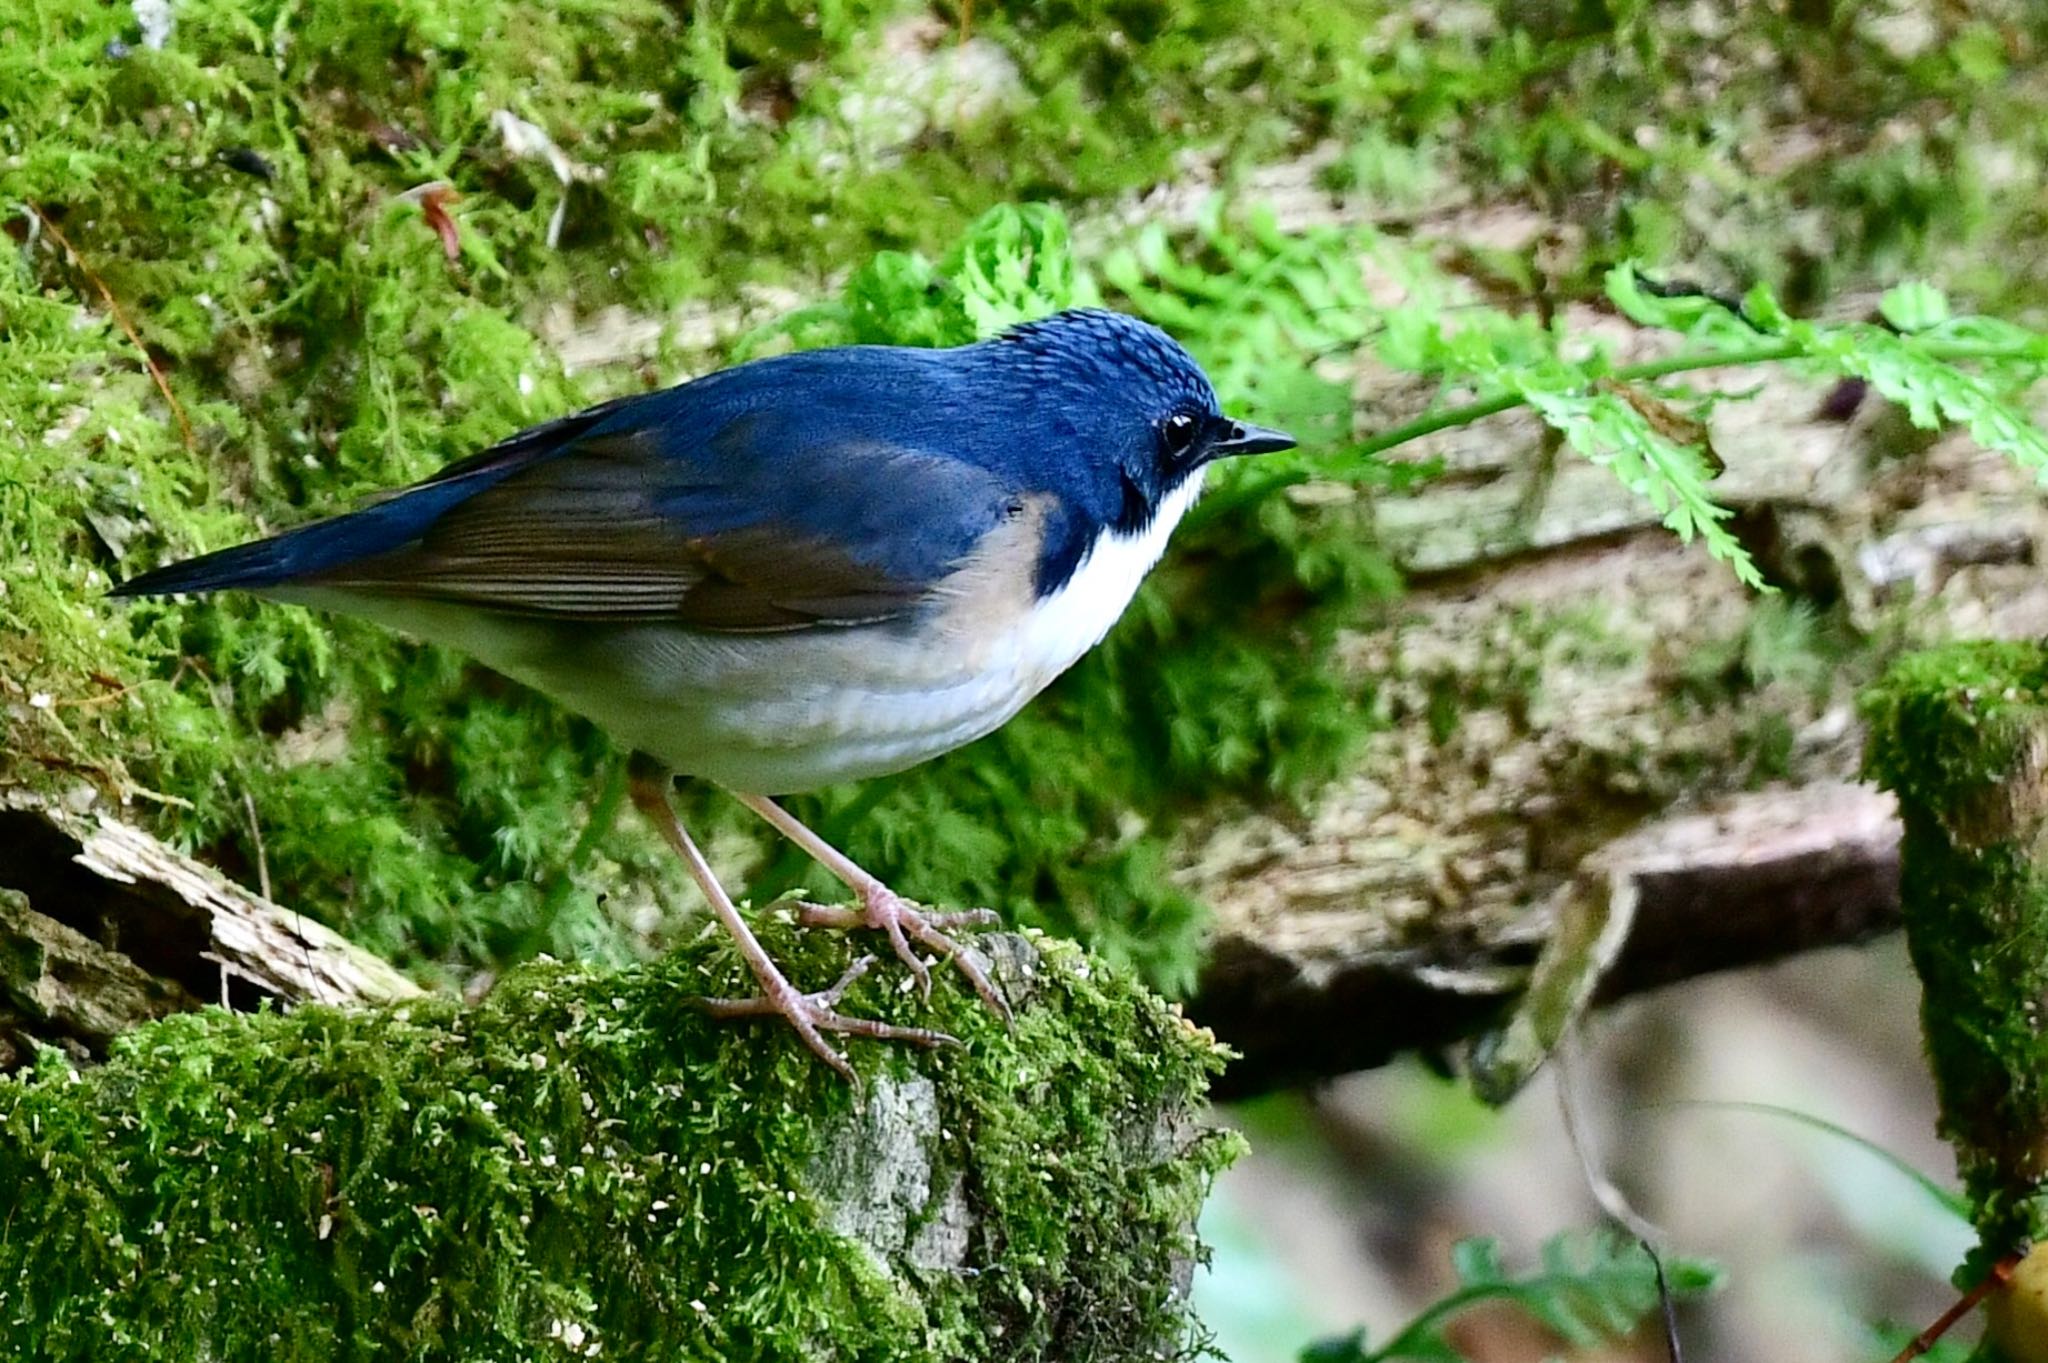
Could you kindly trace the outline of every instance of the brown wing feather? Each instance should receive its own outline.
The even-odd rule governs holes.
[[[925,594],[924,585],[900,583],[832,546],[770,525],[692,537],[655,512],[647,459],[632,439],[580,443],[573,458],[541,463],[451,508],[419,541],[323,575],[324,584],[390,595],[450,601],[521,614],[615,621],[665,619],[712,632],[762,632],[823,623],[862,624],[902,614]]]

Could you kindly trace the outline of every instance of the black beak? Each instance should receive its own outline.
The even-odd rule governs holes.
[[[1217,458],[1278,452],[1294,448],[1298,442],[1291,435],[1278,430],[1240,422],[1226,420],[1222,425],[1220,436],[1210,444],[1209,451],[1211,457]]]

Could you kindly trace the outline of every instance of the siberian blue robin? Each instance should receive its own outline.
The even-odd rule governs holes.
[[[121,597],[237,590],[364,618],[465,652],[590,718],[629,749],[632,798],[682,858],[759,982],[759,997],[705,1001],[715,1013],[782,1015],[828,1065],[852,1075],[826,1031],[935,1044],[941,1033],[841,1015],[836,1005],[851,975],[817,994],[798,990],[762,949],[668,801],[678,773],[721,784],[853,890],[858,908],[805,908],[805,922],[878,929],[928,990],[920,944],[952,959],[992,1008],[1008,1010],[983,970],[947,932],[993,915],[929,913],[904,900],[780,808],[770,796],[899,771],[991,733],[1100,640],[1120,616],[1219,457],[1290,449],[1292,437],[1225,417],[1200,366],[1161,330],[1118,313],[1080,309],[1016,328],[993,340],[944,351],[859,345],[766,358],[537,426],[358,510],[147,573],[116,589]]]

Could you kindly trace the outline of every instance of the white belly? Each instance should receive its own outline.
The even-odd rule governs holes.
[[[622,743],[690,774],[750,793],[782,794],[904,769],[991,733],[1100,640],[1123,612],[1201,487],[1198,474],[1168,496],[1142,535],[1102,538],[1060,591],[1034,604],[1025,592],[1014,608],[998,606],[985,591],[912,622],[757,634],[707,634],[665,624],[581,625],[507,618],[434,603],[333,598],[329,593],[276,593],[309,604],[348,611],[464,651],[592,719]]]

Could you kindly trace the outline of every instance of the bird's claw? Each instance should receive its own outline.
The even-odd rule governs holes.
[[[924,998],[929,999],[931,986],[929,966],[911,943],[918,942],[953,962],[984,1002],[1008,1024],[1014,1021],[1012,1012],[978,961],[945,930],[989,926],[1001,921],[995,911],[984,909],[949,912],[929,912],[878,883],[860,890],[861,909],[803,903],[798,906],[798,921],[804,925],[848,930],[862,928],[884,931],[896,956],[909,968]]]
[[[875,963],[874,955],[860,957],[833,985],[822,991],[801,993],[783,977],[764,983],[764,994],[743,998],[700,998],[695,1005],[715,1017],[779,1016],[790,1022],[808,1048],[851,1083],[858,1083],[856,1074],[843,1055],[824,1039],[825,1032],[904,1042],[929,1047],[960,1045],[956,1037],[931,1029],[901,1026],[868,1019],[848,1017],[836,1011],[836,1005],[847,989]]]

